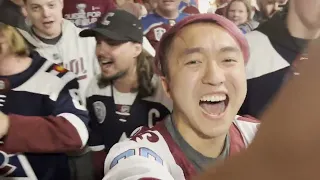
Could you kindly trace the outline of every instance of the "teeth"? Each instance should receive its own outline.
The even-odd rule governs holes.
[[[200,100],[200,101],[215,102],[217,102],[226,100],[227,97],[226,94],[219,94],[221,95],[217,95],[203,96]]]
[[[103,65],[104,64],[111,62],[110,60],[104,60],[100,61]]]

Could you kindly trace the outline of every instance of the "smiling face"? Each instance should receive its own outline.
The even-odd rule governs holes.
[[[244,61],[242,51],[237,43],[229,33],[219,26],[212,23],[195,23],[184,27],[174,38],[167,55],[168,67],[168,73],[167,77],[163,82],[164,88],[172,99],[174,104],[174,108],[173,112],[178,128],[182,127],[196,132],[199,136],[207,138],[212,138],[224,135],[228,132],[229,128],[245,98],[246,92],[246,82]]]
[[[61,29],[61,24],[63,20],[62,11],[63,7],[63,3],[62,0],[26,0],[25,7],[27,14],[28,18],[31,22],[34,27],[35,32],[40,36],[46,38],[53,38],[59,36],[62,30]]]
[[[234,1],[230,6],[227,13],[227,18],[229,19],[237,25],[240,25],[248,21],[249,17],[248,12],[248,10],[246,6],[243,2],[239,1]]]
[[[128,71],[132,71],[136,66],[136,57],[140,54],[142,49],[141,44],[130,42],[122,42],[111,40],[101,36],[97,36],[96,39],[97,40],[96,53],[100,66],[101,70],[102,78],[107,81],[111,81],[116,80],[126,75]]]

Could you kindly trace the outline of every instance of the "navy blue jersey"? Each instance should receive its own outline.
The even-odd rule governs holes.
[[[88,116],[87,112],[79,100],[78,91],[79,85],[74,75],[62,67],[52,63],[39,56],[37,52],[32,52],[30,56],[33,60],[29,68],[18,74],[10,76],[0,76],[0,110],[9,116],[10,126],[7,135],[3,138],[0,147],[0,172],[1,180],[12,179],[27,180],[69,180],[70,176],[67,153],[79,150],[85,145],[88,139],[88,132],[86,126],[88,122]]]
[[[172,110],[172,101],[166,97],[159,81],[158,77],[154,77],[153,81],[157,88],[156,92],[151,96],[144,98],[140,98],[138,93],[119,93],[114,87],[110,86],[100,89],[97,84],[97,80],[94,80],[89,87],[87,98],[87,108],[91,119],[89,126],[91,130],[88,144],[93,151],[98,151],[105,150],[107,153],[111,147],[118,142],[130,136],[135,129],[141,126],[147,126],[152,127],[156,122],[165,118]]]

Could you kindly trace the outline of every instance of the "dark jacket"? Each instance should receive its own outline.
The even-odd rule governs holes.
[[[291,36],[287,28],[285,19],[287,13],[277,13],[268,21],[260,25],[256,30],[251,32],[246,35],[250,48],[250,53],[251,53],[247,68],[248,89],[247,96],[243,105],[240,110],[239,114],[243,115],[245,114],[253,116],[258,118],[259,116],[270,102],[283,84],[287,79],[294,61],[303,51],[307,44],[307,40],[295,38]]]

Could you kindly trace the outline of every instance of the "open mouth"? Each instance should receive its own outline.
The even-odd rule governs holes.
[[[227,94],[215,94],[213,95],[207,95],[202,97],[199,102],[199,105],[202,111],[206,114],[212,117],[217,117],[223,115],[224,111],[225,112],[229,102],[229,98]]]
[[[46,21],[48,22],[43,22],[43,25],[46,27],[51,27],[53,25],[54,21]]]
[[[104,59],[106,60],[100,60],[100,62],[99,60],[100,66],[107,67],[111,66],[114,62],[113,60],[109,59]]]

